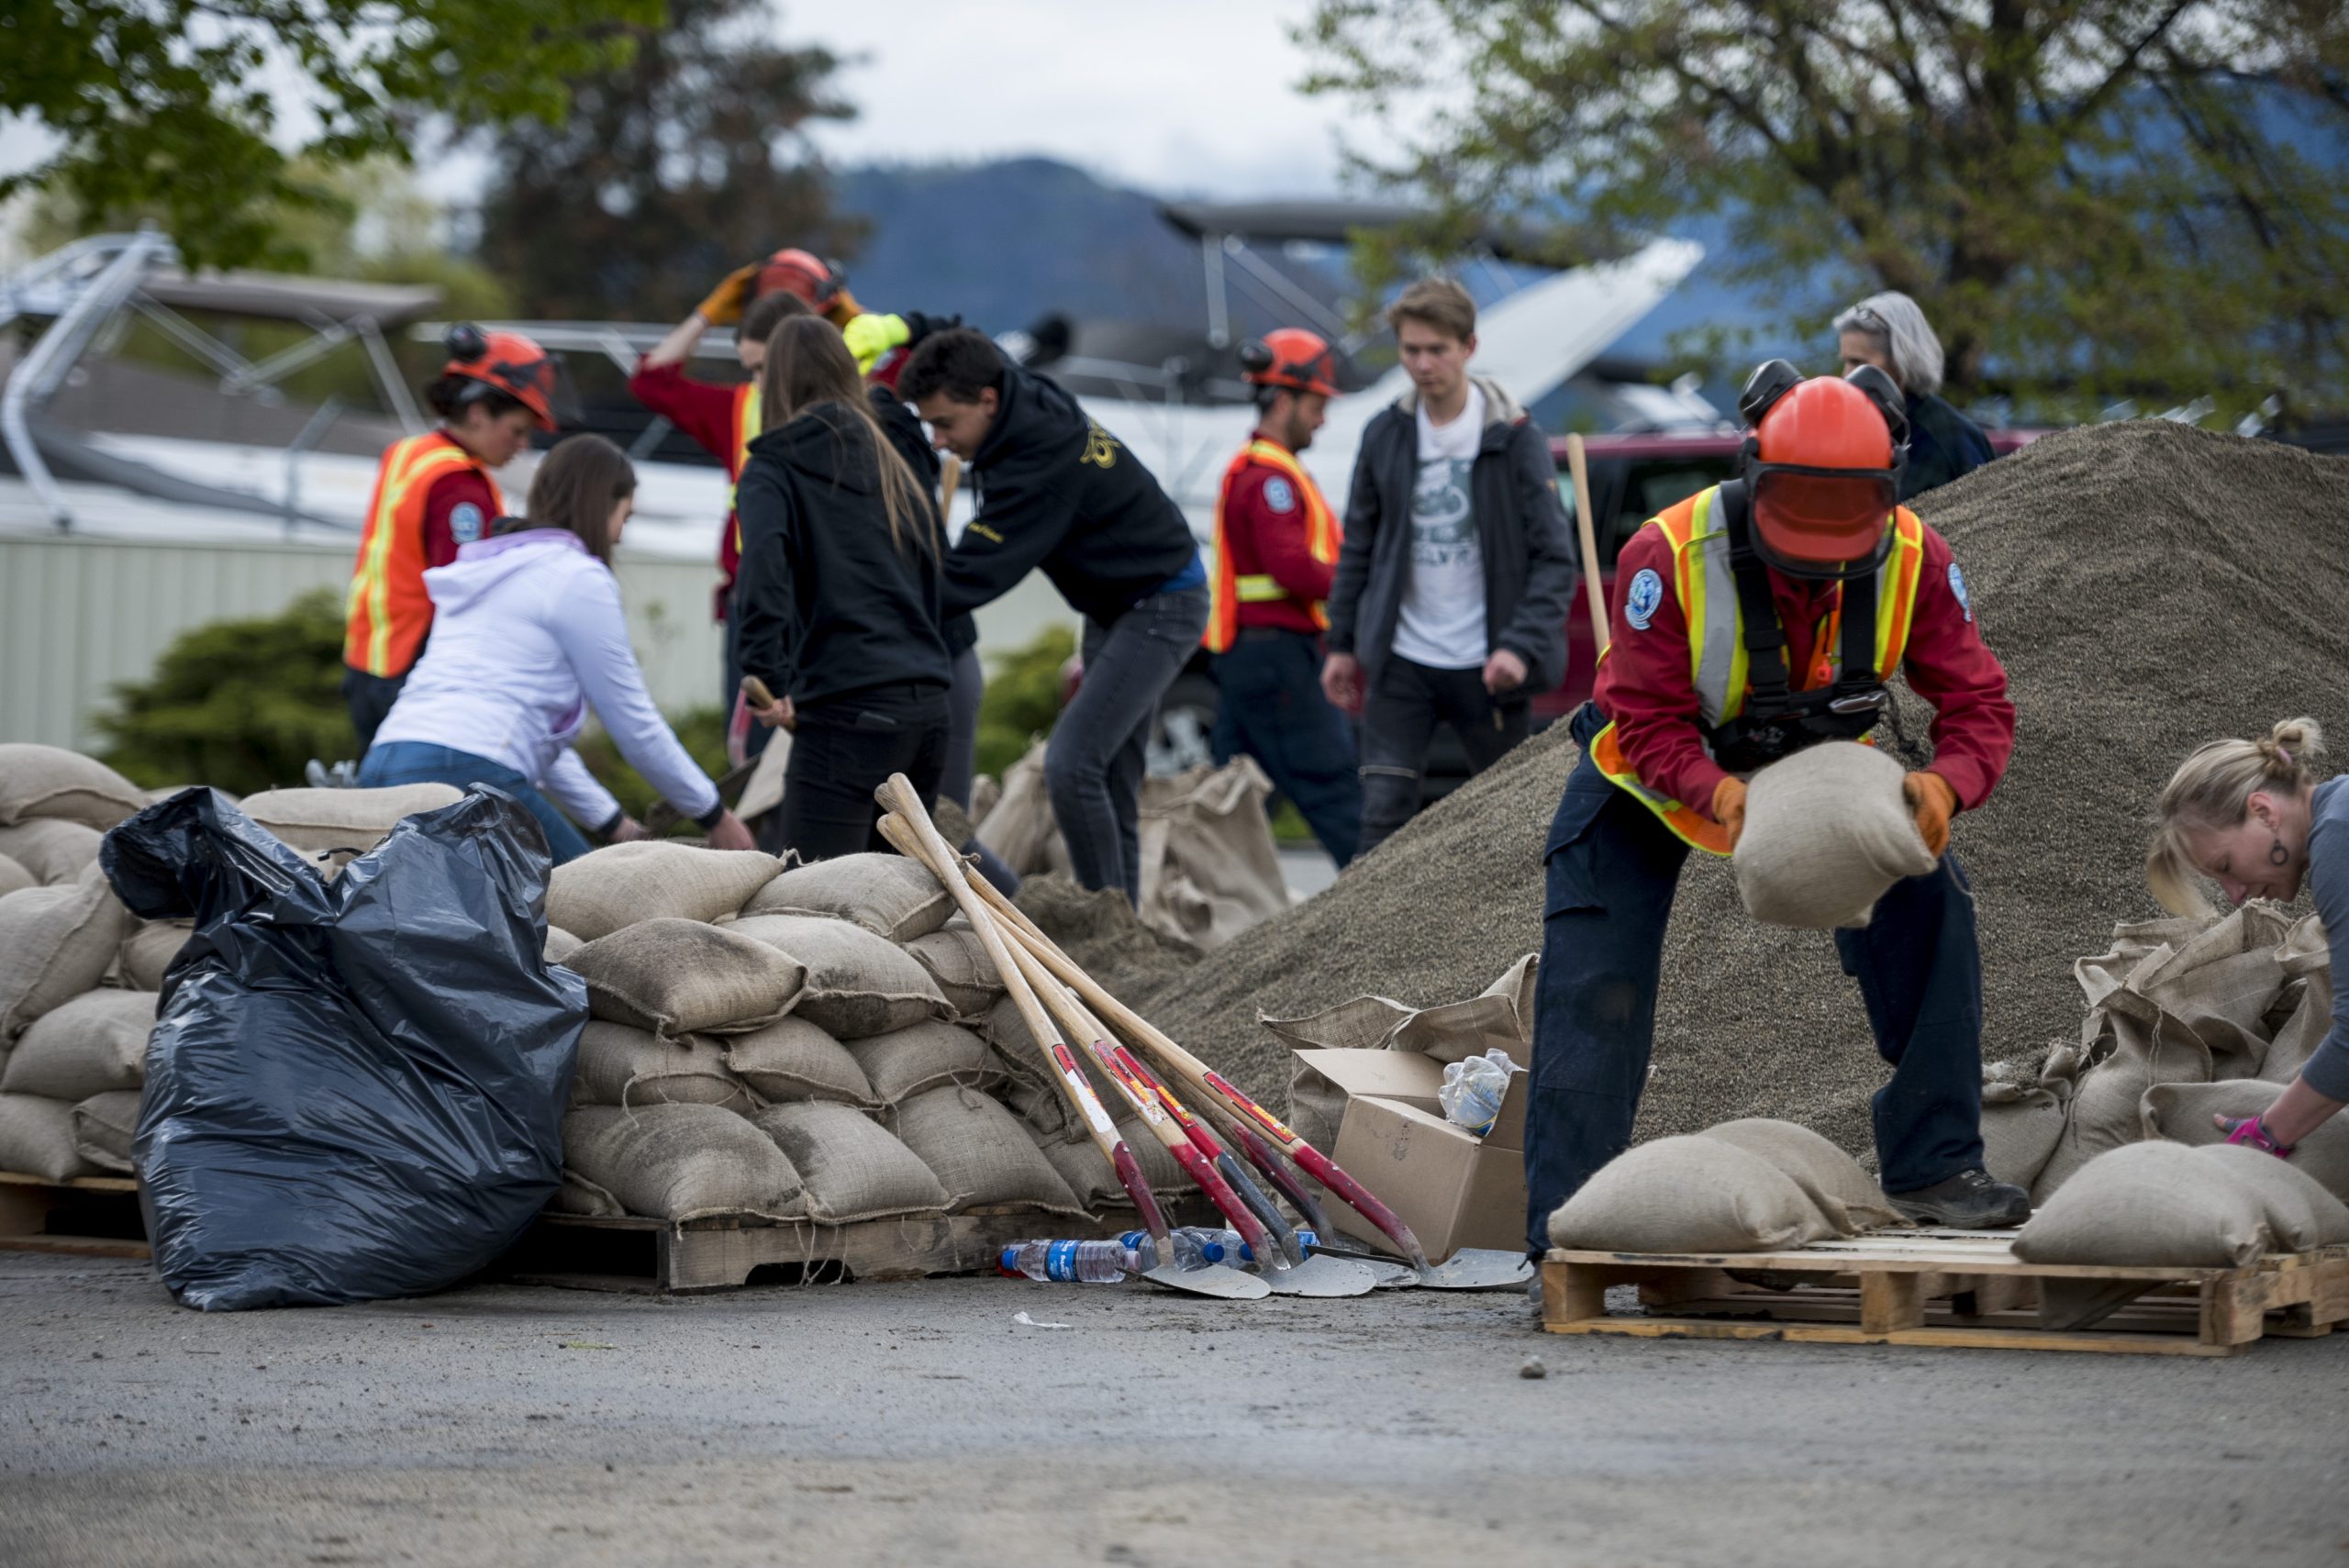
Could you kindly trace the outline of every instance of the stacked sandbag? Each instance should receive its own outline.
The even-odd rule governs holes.
[[[1753,918],[1771,925],[1825,929],[1865,927],[1876,903],[1898,880],[1932,873],[1937,860],[1920,838],[1903,792],[1904,765],[1875,748],[1853,742],[1828,742],[1808,748],[1757,772],[1749,783],[1744,826],[1732,860],[1740,896]]]
[[[953,1008],[958,1021],[980,1024],[1005,994],[1004,984],[978,933],[958,917],[939,929],[904,943],[905,949],[929,974]]]
[[[733,916],[784,869],[781,860],[755,851],[720,851],[662,840],[645,840],[605,847],[553,869],[545,911],[549,922],[588,943],[641,921],[663,917],[707,923]]]
[[[61,1181],[106,1171],[77,1151],[73,1123],[75,1106],[94,1095],[140,1087],[146,1039],[154,1025],[156,998],[153,994],[103,988],[128,933],[139,924],[117,901],[94,862],[62,884],[26,888],[0,896],[0,1169]]]
[[[450,806],[464,797],[463,790],[440,782],[374,788],[291,788],[264,791],[245,797],[239,805],[244,813],[330,878],[355,859],[379,846],[406,817]]]
[[[1663,1138],[1633,1148],[1607,1164],[1550,1218],[1549,1236],[1560,1248],[1635,1253],[1711,1254],[1771,1251],[1899,1222],[1898,1217],[1856,1161],[1822,1137],[1793,1123],[1747,1118],[1694,1134]]]
[[[2304,1170],[2256,1150],[2221,1145],[2195,1148],[2151,1140],[2109,1151],[2086,1164],[2019,1232],[2012,1247],[2017,1257],[2032,1262],[2133,1267],[2243,1267],[2269,1252],[2295,1252],[2349,1241],[2349,1207]]]
[[[1008,1079],[1002,1096],[1078,1199],[1094,1207],[1122,1201],[1123,1186],[1084,1121],[1073,1109],[1015,1003],[1008,996],[990,1012],[985,1032]],[[1080,1051],[1076,1058],[1096,1095],[1136,1156],[1143,1177],[1160,1196],[1195,1192],[1196,1185],[1144,1122],[1130,1110],[1121,1090]]]
[[[0,744],[0,828],[13,827],[29,820],[45,819],[76,822],[103,833],[149,805],[141,790],[106,764],[70,751],[34,744]]]

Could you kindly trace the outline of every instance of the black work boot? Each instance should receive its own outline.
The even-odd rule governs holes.
[[[1887,1195],[1896,1209],[1914,1222],[1964,1229],[1996,1229],[2020,1226],[2031,1218],[2032,1207],[2028,1193],[2022,1187],[1996,1181],[1983,1169],[1976,1166],[1927,1187]]]

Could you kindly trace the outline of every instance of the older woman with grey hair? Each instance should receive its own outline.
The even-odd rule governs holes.
[[[1918,495],[1955,479],[1990,461],[1995,454],[1981,429],[1939,395],[1945,357],[1941,344],[1917,303],[1905,294],[1888,291],[1869,296],[1839,315],[1834,321],[1845,373],[1864,363],[1887,371],[1905,394],[1909,428],[1909,453],[1898,499],[1904,504]]]

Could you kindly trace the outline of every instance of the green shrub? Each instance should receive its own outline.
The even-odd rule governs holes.
[[[1064,624],[1046,628],[1023,648],[994,659],[980,711],[976,741],[976,767],[979,772],[999,776],[1029,750],[1037,736],[1049,733],[1060,714],[1060,671],[1077,648],[1074,630]]]

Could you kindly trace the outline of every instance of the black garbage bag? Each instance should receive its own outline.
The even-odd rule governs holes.
[[[542,961],[550,858],[537,821],[507,795],[480,787],[455,805],[406,818],[379,848],[351,863],[332,883],[213,790],[195,787],[136,815],[106,835],[99,859],[119,898],[142,917],[196,919],[196,929],[165,975],[133,1151],[157,1272],[180,1304],[208,1310],[346,1302],[435,1291],[481,1269],[511,1246],[559,1186],[562,1125],[587,1009],[583,981]]]

